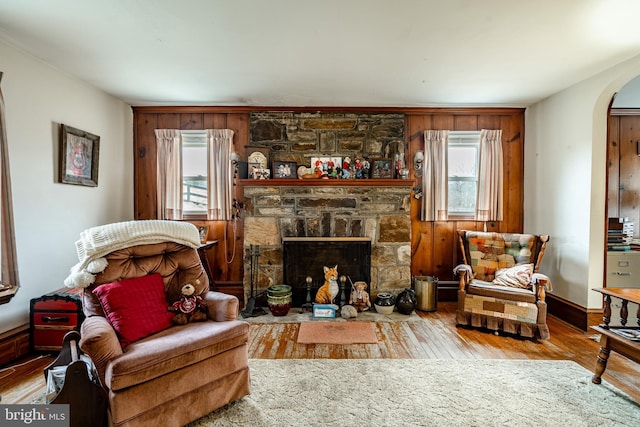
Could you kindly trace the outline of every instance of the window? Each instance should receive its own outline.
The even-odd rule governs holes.
[[[0,262],[1,266],[0,271],[0,305],[10,301],[19,289],[19,283],[16,246],[11,193],[11,183],[9,165],[7,135],[5,127],[5,106],[2,91],[0,89]],[[0,82],[4,73],[0,72]]]
[[[175,129],[155,129],[157,149],[157,171],[156,175],[157,193],[157,219],[178,220],[186,219],[185,214],[193,219],[222,220],[229,220],[234,218],[233,180],[235,172],[232,161],[233,139],[234,131],[230,129],[209,129],[197,131],[182,131]]]
[[[187,215],[205,215],[207,211],[207,190],[208,186],[207,173],[207,144],[205,131],[181,131],[182,139],[182,183],[183,213]]]
[[[450,131],[448,137],[447,165],[448,171],[448,214],[456,216],[472,216],[475,214],[477,198],[478,184],[478,172],[480,133],[479,131],[471,131],[467,132],[459,131]]]

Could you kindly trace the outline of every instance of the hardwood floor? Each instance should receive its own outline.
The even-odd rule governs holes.
[[[552,338],[547,341],[535,341],[495,335],[489,332],[467,328],[456,328],[455,323],[455,302],[439,303],[437,312],[417,312],[426,321],[420,322],[376,322],[376,330],[379,340],[378,344],[334,345],[323,344],[309,345],[295,343],[299,325],[294,323],[250,324],[249,357],[267,359],[290,358],[333,358],[448,359],[525,359],[548,360],[572,360],[593,373],[599,346],[595,339],[598,335],[583,332],[552,316],[547,319]],[[31,357],[21,366],[13,366],[0,372],[0,393],[3,403],[28,403],[36,394],[44,391],[44,377],[41,370],[54,359],[46,356],[35,360]],[[612,352],[603,379],[627,393],[640,404],[640,365]]]

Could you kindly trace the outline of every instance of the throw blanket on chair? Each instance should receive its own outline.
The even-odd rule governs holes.
[[[107,262],[104,256],[116,250],[138,245],[171,242],[182,244],[189,247],[196,248],[200,245],[200,237],[197,229],[192,223],[161,220],[144,220],[115,223],[91,228],[81,232],[80,240],[76,241],[76,248],[78,256],[80,262],[72,267],[70,274],[64,281],[65,286],[85,288],[94,282],[96,273],[103,271],[107,267]]]

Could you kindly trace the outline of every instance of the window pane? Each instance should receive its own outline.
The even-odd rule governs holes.
[[[182,154],[183,154],[183,212],[206,212],[207,204],[207,149],[204,140],[202,144],[195,145],[191,144],[183,146]]]
[[[477,165],[476,161],[477,157],[477,147],[473,146],[458,146],[450,145],[448,149],[448,177],[477,177]]]
[[[183,158],[183,176],[187,177],[190,176],[202,176],[206,177],[207,173],[207,152],[206,145],[199,146],[183,146],[182,150]]]
[[[206,212],[207,204],[207,181],[205,177],[191,178],[185,177],[183,180],[183,211],[188,212],[194,212],[199,211]]]
[[[448,209],[449,213],[473,213],[475,210],[477,191],[477,183],[474,181],[461,181],[449,180],[448,185]]]

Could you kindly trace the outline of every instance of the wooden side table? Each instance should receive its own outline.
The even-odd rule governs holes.
[[[603,324],[597,326],[593,326],[592,329],[601,334],[600,348],[596,363],[595,373],[591,381],[596,384],[600,384],[602,375],[605,371],[610,352],[612,350],[640,364],[640,306],[636,314],[636,320],[637,326],[627,326],[628,308],[629,301],[640,305],[640,289],[624,288],[600,288],[592,290],[604,294],[604,309]],[[612,297],[621,299],[620,318],[620,322],[622,326],[618,327],[609,326],[611,318],[611,301]]]
[[[209,280],[209,290],[216,290],[215,282],[212,269],[207,255],[209,250],[216,247],[218,243],[217,239],[212,241],[208,241],[200,245],[197,250],[200,259]]]

